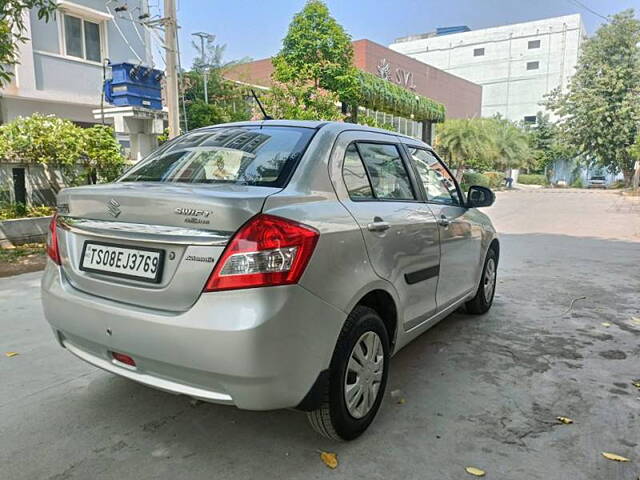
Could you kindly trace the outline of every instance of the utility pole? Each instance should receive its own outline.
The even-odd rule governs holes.
[[[208,104],[208,70],[209,66],[204,64],[205,60],[205,40],[212,40],[215,36],[206,32],[197,32],[192,34],[192,35],[200,38],[201,47],[200,52],[203,64],[204,93],[204,99],[206,104]]]
[[[164,18],[166,61],[166,89],[168,113],[169,133],[169,139],[174,138],[180,134],[179,115],[178,92],[177,52],[177,20],[175,0],[164,0]]]

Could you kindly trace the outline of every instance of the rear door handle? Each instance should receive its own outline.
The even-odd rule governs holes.
[[[367,227],[369,231],[376,232],[382,232],[387,230],[390,228],[390,224],[388,222],[382,221],[375,221],[373,222],[368,224]]]
[[[447,227],[449,226],[451,222],[450,221],[446,216],[442,215],[441,216],[438,220],[438,225],[442,226],[443,227]]]

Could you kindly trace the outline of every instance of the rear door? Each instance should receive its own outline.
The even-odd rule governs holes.
[[[339,176],[338,194],[361,228],[372,267],[379,276],[393,283],[404,309],[404,330],[408,330],[433,314],[436,309],[435,297],[437,282],[437,271],[439,260],[438,231],[434,216],[422,203],[415,179],[396,136],[359,132],[346,132],[340,135],[334,153],[342,166]]]
[[[436,299],[439,311],[446,308],[476,288],[478,268],[481,264],[482,244],[482,226],[473,220],[473,213],[465,207],[462,195],[454,178],[446,167],[437,157],[434,152],[418,144],[413,145],[409,142],[404,142],[427,198],[427,202],[437,221],[440,239],[440,271]]]

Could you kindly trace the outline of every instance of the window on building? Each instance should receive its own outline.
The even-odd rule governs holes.
[[[535,49],[540,48],[541,43],[540,40],[531,40],[529,41],[528,42],[528,49]]]
[[[484,56],[485,54],[485,49],[483,48],[475,48],[473,52],[474,57],[480,56]]]
[[[533,61],[531,62],[527,62],[526,67],[527,70],[535,70],[539,69],[539,61]]]
[[[91,61],[98,62],[102,62],[102,43],[101,24],[70,15],[64,13],[63,17],[65,54],[69,56],[85,59]]]
[[[524,123],[529,124],[535,124],[537,119],[535,115],[531,115],[529,116],[524,116]]]

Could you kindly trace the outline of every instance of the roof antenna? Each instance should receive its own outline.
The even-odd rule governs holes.
[[[253,97],[257,103],[263,115],[263,120],[273,120],[273,118],[267,114],[262,104],[253,89],[249,90],[251,91]]]

